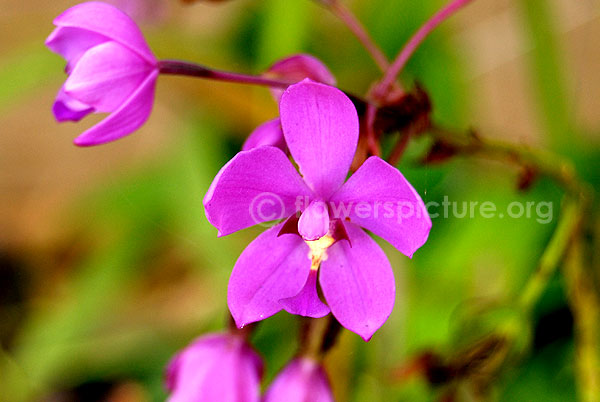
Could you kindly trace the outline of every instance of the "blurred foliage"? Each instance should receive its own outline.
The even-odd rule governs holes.
[[[164,83],[182,96],[178,137],[153,160],[113,176],[63,210],[68,234],[61,243],[41,250],[12,252],[1,258],[0,318],[10,325],[0,325],[0,401],[160,401],[166,396],[162,383],[164,367],[175,352],[201,333],[220,330],[226,324],[226,288],[229,273],[242,248],[262,230],[257,227],[220,239],[203,214],[202,198],[219,167],[239,150],[247,123],[236,123],[246,106],[234,88],[224,84],[222,94],[185,88],[181,81]],[[494,380],[490,398],[505,401],[575,401],[573,318],[565,297],[565,283],[559,275],[553,277],[530,318],[522,316],[514,305],[555,229],[562,191],[548,179],[539,180],[529,192],[516,192],[514,171],[495,164],[461,157],[430,167],[419,162],[428,140],[412,141],[399,167],[426,201],[493,201],[500,211],[512,202],[553,202],[553,223],[541,224],[534,217],[521,219],[499,218],[435,219],[429,242],[410,261],[381,241],[396,271],[398,295],[394,314],[368,345],[345,330],[325,362],[339,401],[431,401],[443,396],[450,386],[420,368],[432,351],[443,361],[437,368],[461,365],[461,359],[482,351],[464,349],[501,327],[513,340],[506,370]],[[297,52],[312,52],[330,67],[342,88],[363,94],[378,74],[375,66],[351,34],[323,8],[307,0],[237,0],[241,3],[217,35],[198,37],[168,22],[149,28],[149,42],[158,55],[259,72],[280,57]],[[553,148],[571,157],[584,177],[600,188],[599,150],[583,147],[568,110],[561,54],[555,42],[549,2],[521,0],[524,31],[536,46],[529,57],[540,113]],[[435,120],[452,127],[467,128],[471,101],[464,67],[443,26],[429,37],[408,64],[402,78],[409,86],[418,81],[432,96]],[[445,2],[437,0],[419,2],[376,0],[350,3],[390,59],[419,26]],[[41,47],[40,43],[10,55],[0,64],[0,111],[44,82],[61,82],[61,61]],[[259,325],[252,342],[265,359],[267,381],[295,354],[297,323],[293,316],[281,313]],[[272,115],[276,109],[264,89],[255,89],[252,98],[253,118]],[[234,7],[233,2],[206,5],[199,2],[190,7]],[[456,393],[471,401],[471,390],[458,388]]]

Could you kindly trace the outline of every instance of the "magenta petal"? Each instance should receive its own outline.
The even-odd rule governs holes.
[[[326,301],[336,319],[346,328],[358,334],[367,342],[374,333],[387,319],[392,311],[395,299],[395,280],[390,264],[386,256],[377,243],[358,226],[348,222],[345,226],[352,245],[343,240],[332,245],[327,251],[327,259],[321,263],[320,274],[320,282]]]
[[[307,80],[289,87],[282,96],[280,104],[280,116],[286,143],[306,182],[322,199],[326,199],[340,187],[346,177],[356,149],[359,129],[356,109],[348,97],[338,89]]]
[[[64,92],[63,88],[61,88],[58,93],[52,108],[55,117],[57,121],[61,122],[69,120],[72,121],[78,121],[95,110],[91,107],[72,98]]]
[[[328,232],[330,223],[329,215],[326,203],[322,201],[312,201],[306,209],[305,209],[300,217],[298,224],[298,233],[305,239],[303,240],[312,241],[317,240],[322,237]]]
[[[428,237],[432,224],[425,206],[420,196],[412,186],[397,169],[378,157],[370,157],[330,199],[331,203],[338,206],[343,206],[349,211],[348,215],[351,221],[369,230],[388,241],[401,252],[411,258],[413,253],[424,244]]]
[[[326,374],[321,365],[309,358],[297,358],[288,364],[276,377],[273,382],[267,390],[262,402],[333,402],[334,400],[329,382]]]
[[[106,42],[90,49],[80,58],[64,85],[64,91],[73,98],[93,107],[97,112],[113,112],[134,92],[155,68],[150,65],[130,50],[115,42]]]
[[[152,64],[156,64],[156,60],[145,41],[142,33],[132,19],[114,6],[100,2],[86,2],[70,8],[57,17],[54,21],[54,24],[59,27],[65,27],[78,28],[96,33],[104,36],[121,44],[131,49],[148,62]]]
[[[175,356],[169,365],[167,371],[167,386],[170,392],[169,402],[241,402],[259,402],[260,382],[263,369],[261,359],[256,353],[242,338],[228,334],[209,334],[199,338]]]
[[[308,317],[317,318],[323,317],[329,313],[330,311],[329,307],[322,302],[319,297],[317,291],[317,283],[318,271],[314,270],[311,270],[303,288],[296,296],[280,300],[280,302],[285,310],[289,313]]]
[[[70,27],[57,27],[46,40],[45,44],[54,52],[59,54],[67,60],[67,73],[70,73],[72,69],[79,59],[88,49],[105,42],[110,39],[100,34],[83,29]]]
[[[149,116],[153,105],[154,91],[158,70],[150,74],[146,79],[124,103],[114,112],[99,123],[89,129],[75,139],[74,143],[79,146],[89,146],[96,145],[112,141],[125,136],[133,132],[145,123]]]
[[[207,218],[219,231],[219,235],[223,236],[259,223],[286,218],[296,212],[296,204],[298,197],[308,197],[311,193],[285,154],[278,148],[266,146],[240,152],[221,169],[215,178],[204,198],[204,205]]]
[[[285,152],[287,151],[287,147],[285,141],[279,117],[275,119],[270,120],[258,126],[249,136],[243,145],[242,151],[245,151],[262,146],[273,146],[278,148]]]
[[[299,236],[288,234],[277,237],[283,224],[279,224],[263,233],[247,246],[234,266],[229,282],[228,291],[228,305],[238,327],[267,318],[281,310],[282,306],[278,301],[298,294],[302,290],[310,270],[309,247]]]
[[[281,79],[287,80],[293,82],[298,82],[306,78],[325,84],[334,86],[336,83],[336,79],[323,62],[313,56],[306,54],[297,54],[285,58],[273,64],[264,75],[270,77],[272,76]],[[283,89],[271,88],[271,92],[274,98],[278,101],[283,93]]]

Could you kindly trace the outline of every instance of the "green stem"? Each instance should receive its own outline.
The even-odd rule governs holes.
[[[381,49],[373,40],[368,32],[362,24],[350,10],[339,0],[330,0],[328,1],[319,1],[323,4],[347,26],[356,37],[371,56],[373,60],[382,72],[385,72],[389,67],[389,61]]]
[[[577,383],[580,400],[584,402],[600,402],[600,364],[599,360],[600,342],[600,302],[593,280],[592,269],[586,266],[584,255],[584,243],[581,233],[575,238],[564,265],[564,276],[566,280],[567,292],[574,318],[576,346],[575,362]]]
[[[338,335],[340,327],[338,322],[330,314],[324,317],[316,319],[305,317],[301,318],[301,323],[299,341],[300,346],[298,354],[304,356],[312,358],[318,361],[322,359],[327,351],[333,346]]]
[[[543,253],[535,273],[526,285],[518,304],[528,313],[533,307],[541,295],[552,275],[555,271],[569,248],[571,239],[579,230],[581,220],[588,206],[591,195],[591,191],[587,185],[579,180],[571,163],[564,159],[548,152],[527,148],[523,148],[500,141],[485,139],[473,132],[467,134],[454,132],[434,126],[428,133],[436,139],[452,147],[457,153],[484,157],[522,167],[534,169],[536,173],[549,177],[565,190],[565,194],[558,225],[547,247]]]
[[[579,180],[572,165],[567,161],[550,153],[520,147],[497,141],[484,139],[474,133],[464,134],[444,130],[434,126],[429,133],[436,140],[448,145],[458,153],[482,156],[523,167],[533,168],[535,172],[551,178],[560,186],[564,188],[565,192],[558,225],[541,257],[538,267],[524,288],[518,303],[524,313],[529,314],[543,293],[558,266],[564,261],[563,265],[568,297],[575,321],[577,383],[581,400],[585,402],[600,402],[600,302],[595,285],[593,269],[586,269],[583,256],[583,243],[582,228],[584,221],[592,216],[591,211],[593,192],[587,184]]]
[[[569,197],[565,197],[561,210],[558,226],[555,230],[549,243],[543,253],[536,270],[527,282],[519,300],[519,305],[522,309],[524,313],[529,314],[539,299],[567,251],[572,240],[579,229],[582,217],[581,204],[577,202]]]

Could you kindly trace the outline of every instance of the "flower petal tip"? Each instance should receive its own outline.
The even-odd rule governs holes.
[[[375,334],[372,334],[368,335],[360,335],[362,339],[366,342],[368,342],[373,338],[371,337]]]
[[[96,145],[98,145],[99,144],[95,142],[85,138],[81,138],[81,135],[80,137],[76,137],[73,141],[73,144],[79,147],[90,147]]]
[[[243,328],[250,323],[244,321],[246,321],[247,320],[243,320],[242,317],[239,316],[233,312],[231,308],[229,308],[231,315],[236,326],[236,328],[240,329],[244,329]]]
[[[45,39],[44,44],[47,47],[52,51],[52,44],[54,40],[55,42],[56,36],[56,30],[55,30]]]
[[[62,123],[67,121],[78,122],[90,113],[93,112],[93,108],[89,108],[84,110],[78,111],[70,110],[63,104],[59,102],[55,102],[52,108],[52,112],[55,119],[58,123]]]
[[[245,311],[242,311],[240,315],[234,315],[231,311],[231,309],[230,309],[234,322],[236,326],[240,330],[244,328],[248,325],[261,320],[268,317],[266,317],[260,316],[260,318],[256,318],[248,317],[248,313],[247,315]]]
[[[369,342],[372,338],[375,333],[381,328],[381,325],[378,326],[376,323],[375,325],[369,324],[365,324],[364,328],[360,329],[362,330],[357,330],[356,332],[365,342]]]

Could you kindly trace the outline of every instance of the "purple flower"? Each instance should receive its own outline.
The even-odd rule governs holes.
[[[303,402],[307,401],[314,402],[333,402],[334,400],[327,376],[323,368],[316,362],[308,358],[297,358],[288,364],[276,377],[263,398],[263,402]]]
[[[97,145],[118,139],[129,134],[139,128],[149,117],[153,103],[155,83],[158,75],[157,61],[146,43],[141,32],[132,19],[116,8],[108,4],[99,2],[87,2],[68,9],[53,21],[57,27],[46,40],[46,45],[53,51],[64,57],[67,61],[66,71],[69,76],[57,96],[53,109],[56,119],[61,122],[67,120],[78,121],[89,113],[111,113],[106,118],[77,137],[74,141],[76,145],[85,146]]]
[[[263,75],[270,78],[284,79],[293,82],[297,82],[309,78],[314,81],[330,85],[335,85],[336,81],[334,76],[322,62],[313,56],[306,54],[297,54],[285,58],[274,63]],[[260,146],[268,145],[277,147],[287,152],[287,148],[281,126],[280,119],[276,118],[268,121],[260,125],[251,133],[243,145],[242,150],[245,151]],[[271,93],[278,103],[284,90],[277,88],[272,88]]]
[[[359,125],[356,111],[352,103],[344,93],[333,87],[305,80],[288,88],[281,98],[280,107],[281,124],[290,153],[300,169],[301,177],[285,154],[280,149],[266,146],[240,152],[220,170],[203,200],[207,217],[223,236],[253,225],[279,218],[290,217],[287,221],[270,228],[249,244],[237,261],[229,281],[228,305],[238,327],[269,317],[282,309],[291,313],[312,317],[322,317],[330,311],[343,326],[369,340],[391,313],[395,297],[395,282],[391,267],[383,251],[361,227],[387,240],[400,251],[410,257],[427,239],[432,224],[425,207],[416,191],[397,169],[377,157],[371,157],[344,183],[357,146]],[[323,303],[318,296],[317,283],[327,303]],[[302,213],[298,220],[295,215],[298,210]]]
[[[169,364],[167,370],[167,387],[170,392],[169,402],[259,402],[260,384],[263,368],[261,359],[253,349],[239,336],[231,334],[209,334],[199,338],[176,355]]]

